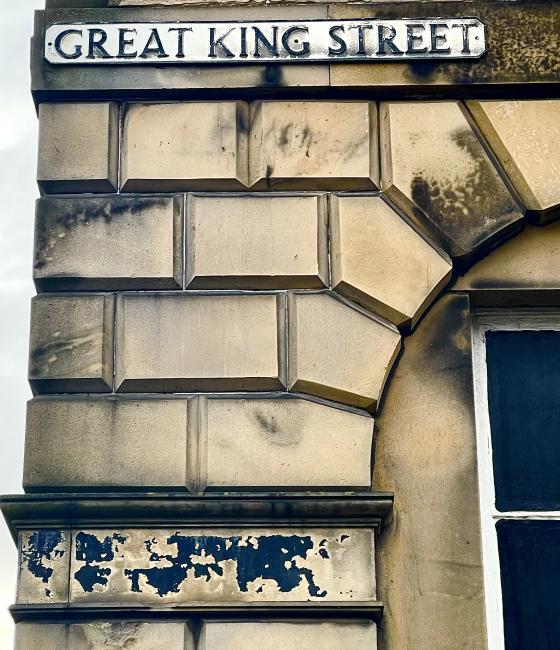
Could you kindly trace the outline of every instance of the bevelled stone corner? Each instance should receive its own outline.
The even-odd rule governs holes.
[[[29,491],[57,488],[79,488],[134,487],[138,488],[185,487],[188,400],[142,399],[120,400],[115,398],[95,399],[82,396],[78,398],[39,398],[28,402],[23,485]]]
[[[383,317],[399,327],[414,325],[451,276],[452,265],[435,250],[380,197],[330,196],[330,209],[331,272],[333,289]]]
[[[76,290],[163,289],[182,288],[183,260],[182,246],[183,234],[183,196],[138,196],[112,195],[105,196],[42,197],[37,203],[35,229],[34,278],[37,288],[47,291]]]
[[[42,191],[48,193],[93,192],[111,192],[117,189],[118,185],[119,115],[119,108],[117,103],[85,103],[42,103],[39,107],[39,136],[37,181]]]
[[[373,102],[286,101],[263,101],[251,105],[250,159],[250,185],[256,189],[347,190],[365,190],[377,187],[378,177],[377,108]]]
[[[338,650],[345,648],[356,650],[372,650],[377,647],[377,628],[375,623],[368,621],[359,622],[342,620],[334,622],[328,621],[306,620],[289,622],[263,621],[256,622],[228,621],[208,621],[203,624],[198,650],[246,650],[249,639],[258,639],[259,650],[274,650],[294,648],[315,648],[323,650]]]
[[[167,606],[191,603],[264,603],[353,601],[366,602],[375,600],[374,534],[371,528],[199,528],[134,528],[78,529],[74,531],[70,573],[70,602],[75,605],[108,606],[116,603],[131,606]]]
[[[215,289],[226,288],[249,289],[319,288],[328,284],[328,253],[326,195],[301,195],[297,196],[277,195],[196,195],[190,194],[187,203],[186,270],[186,287],[194,289]]]
[[[124,192],[158,191],[162,192],[194,190],[241,190],[247,187],[248,161],[247,142],[248,120],[248,106],[243,102],[179,102],[159,104],[130,104],[125,107],[121,161],[121,184]]]
[[[289,296],[288,307],[289,357],[288,385],[291,390],[312,394],[374,411],[382,392],[388,374],[399,352],[401,337],[397,330],[386,325],[326,293],[294,293]]]
[[[113,380],[113,326],[114,300],[111,294],[45,295],[35,297],[32,301],[29,364],[28,378],[34,393],[111,392]]]
[[[115,621],[116,620],[95,620],[85,623],[66,624],[60,623],[18,623],[16,627],[16,641],[15,650],[86,650],[125,648],[129,650],[153,650],[160,647],[169,650],[183,650],[195,647],[191,631],[184,622],[159,622],[136,620]]]
[[[118,297],[116,313],[116,355],[115,379],[117,392],[168,392],[238,390],[277,390],[285,386],[285,294],[226,295],[151,294],[123,294]]]
[[[380,104],[382,187],[385,192],[418,226],[422,228],[455,259],[462,264],[466,264],[500,237],[519,227],[523,214],[473,131],[458,102],[389,102]]]
[[[207,399],[205,405],[204,428],[200,433],[200,445],[206,452],[206,474],[204,482],[208,489],[244,488],[319,489],[369,489],[371,482],[371,452],[373,433],[373,418],[301,399]]]
[[[560,190],[558,180],[560,176],[560,100],[486,101],[473,101],[467,104],[481,131],[500,162],[527,209],[535,213],[540,222],[558,216],[560,209]]]
[[[68,602],[69,595],[67,578],[70,565],[71,536],[69,530],[39,530],[27,531],[20,533],[18,541],[18,552],[19,564],[16,602],[19,604],[62,604]]]

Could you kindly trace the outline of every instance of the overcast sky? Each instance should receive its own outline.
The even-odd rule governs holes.
[[[29,301],[34,292],[31,275],[34,208],[34,202],[38,194],[35,182],[37,125],[34,106],[30,95],[29,60],[29,42],[33,26],[33,10],[42,7],[43,0],[2,0],[0,11],[0,288],[0,342],[2,362],[0,366],[0,423],[1,428],[0,479],[0,492],[4,494],[21,492],[25,413],[25,405],[30,396],[26,378],[29,318]],[[17,562],[15,547],[5,525],[0,521],[0,649],[12,648],[13,628],[7,607],[14,602]]]

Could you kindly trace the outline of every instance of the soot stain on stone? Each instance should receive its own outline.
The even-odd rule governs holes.
[[[108,583],[108,579],[112,572],[111,568],[107,567],[101,567],[99,563],[104,563],[113,561],[115,557],[115,553],[119,552],[119,545],[125,542],[127,538],[125,536],[115,533],[111,536],[107,536],[101,540],[94,535],[82,532],[80,532],[76,535],[75,544],[75,560],[86,563],[79,570],[75,572],[74,577],[79,583],[85,592],[92,592],[97,584],[103,586]]]
[[[289,592],[299,586],[303,579],[307,582],[309,596],[323,598],[328,594],[317,585],[312,570],[296,565],[297,558],[306,559],[309,552],[313,550],[314,544],[310,536],[286,535],[274,535],[254,537],[233,536],[226,538],[219,536],[204,535],[200,536],[187,536],[177,533],[167,538],[167,543],[177,546],[176,554],[158,554],[154,549],[154,540],[147,540],[146,546],[150,553],[150,560],[156,562],[165,561],[167,566],[159,567],[125,569],[124,574],[131,580],[131,592],[141,593],[140,578],[144,577],[148,585],[154,588],[160,597],[179,592],[181,584],[192,577],[210,582],[213,576],[224,576],[223,562],[235,561],[237,583],[241,592],[247,592],[249,584],[259,579],[275,581],[280,592]],[[204,563],[197,563],[197,558],[204,558]]]
[[[495,231],[512,220],[511,213],[519,214],[513,200],[472,131],[466,128],[460,129],[451,134],[451,140],[459,149],[467,153],[473,164],[471,171],[462,178],[436,178],[418,170],[411,182],[411,196],[414,203],[419,206],[452,241],[458,241],[468,250],[493,235]]]
[[[272,416],[257,410],[254,415],[260,433],[271,444],[283,447],[299,444],[303,438],[303,431],[297,422],[291,422],[290,428],[280,426],[276,418]]]
[[[37,213],[37,221],[35,245],[34,268],[39,270],[45,267],[52,259],[52,250],[72,231],[78,227],[86,227],[101,220],[107,224],[111,224],[115,219],[128,214],[134,218],[144,211],[164,205],[166,200],[162,197],[127,197],[113,196],[109,199],[54,199],[46,198],[39,201]]]
[[[51,367],[59,363],[64,363],[64,359],[67,355],[72,357],[76,360],[83,359],[82,369],[89,366],[89,359],[93,353],[94,355],[100,341],[103,337],[103,334],[94,330],[77,333],[73,338],[56,338],[42,345],[33,348],[30,352],[30,375],[39,377],[49,374]]]
[[[58,548],[63,542],[64,538],[62,532],[54,530],[39,530],[30,535],[26,545],[22,547],[21,556],[21,566],[26,566],[28,570],[32,575],[41,580],[44,584],[48,585],[54,570],[47,562],[51,562],[65,555],[65,550]],[[45,595],[50,597],[52,591],[47,587],[45,590]]]
[[[262,76],[262,86],[277,86],[282,85],[283,81],[283,73],[281,67],[277,65],[266,65],[263,71]]]

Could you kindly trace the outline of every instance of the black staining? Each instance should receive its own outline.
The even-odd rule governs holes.
[[[283,76],[282,69],[279,65],[275,64],[265,65],[262,75],[262,86],[278,86],[282,85],[283,81]]]
[[[299,422],[294,421],[290,424],[290,428],[281,427],[275,417],[256,409],[254,416],[260,433],[271,444],[283,447],[299,444],[303,438],[303,431]]]
[[[560,331],[527,331],[489,331],[486,335],[486,350],[488,381],[488,400],[492,439],[493,462],[496,498],[496,506],[500,511],[515,510],[560,510],[560,482],[558,468],[560,464],[560,438],[557,433],[560,415]]]
[[[290,152],[293,150],[302,149],[306,149],[306,156],[309,157],[309,151],[313,144],[317,144],[315,139],[314,141],[312,132],[307,124],[301,128],[299,124],[289,123],[281,128],[277,134],[276,138],[276,142],[280,149],[285,152]]]
[[[509,650],[524,650],[529,649],[554,650],[560,647],[560,628],[558,584],[560,579],[560,521],[524,521],[502,520],[497,523],[497,530],[501,577],[505,640],[505,647]]]
[[[432,82],[437,75],[439,64],[440,63],[428,61],[415,61],[408,63],[409,76],[413,79],[426,83]]]
[[[330,557],[326,548],[325,547],[327,540],[323,539],[319,544],[318,554],[324,559],[330,559]],[[349,536],[342,536],[346,538]],[[341,541],[343,541],[342,538]]]
[[[74,576],[85,592],[92,592],[97,584],[103,586],[108,583],[108,579],[111,574],[111,569],[108,567],[100,567],[100,563],[111,562],[115,557],[115,553],[119,552],[119,545],[126,541],[126,537],[115,533],[111,536],[107,536],[101,540],[94,535],[82,532],[80,532],[76,535],[75,542],[75,560],[85,562],[85,565],[75,572]]]
[[[21,555],[21,565],[26,567],[31,574],[42,581],[47,586],[53,574],[54,569],[47,564],[65,556],[65,550],[58,548],[63,542],[64,538],[62,532],[54,530],[40,530],[31,534],[28,539],[27,544],[22,548]],[[49,598],[52,594],[52,590],[46,586],[45,595]]]
[[[313,550],[314,544],[309,536],[285,535],[275,535],[252,537],[233,536],[228,538],[217,536],[187,536],[177,533],[167,538],[167,543],[176,545],[177,550],[176,554],[158,554],[155,548],[157,544],[153,539],[146,541],[146,547],[150,553],[150,559],[155,562],[164,561],[166,566],[124,570],[124,575],[130,579],[132,592],[141,592],[140,578],[144,577],[148,585],[154,588],[159,596],[163,597],[171,593],[178,593],[183,582],[190,579],[204,579],[207,583],[215,576],[224,576],[223,562],[235,561],[237,583],[241,592],[247,592],[250,584],[260,579],[275,581],[280,592],[289,592],[298,587],[303,579],[307,583],[309,596],[323,598],[328,594],[316,584],[313,573],[310,569],[297,566],[297,558],[306,559],[309,552]],[[202,563],[196,560],[203,559]]]
[[[39,271],[49,264],[53,257],[53,251],[57,245],[63,243],[66,236],[77,228],[87,226],[100,221],[108,225],[120,217],[136,217],[144,211],[163,206],[168,199],[161,197],[133,197],[112,196],[105,198],[99,198],[61,199],[48,197],[40,199],[37,205],[34,268]]]
[[[345,541],[347,539],[349,539],[349,536],[345,534],[343,534],[342,536],[341,534],[340,541],[341,543]]]
[[[470,127],[457,130],[450,135],[451,142],[464,153],[465,167],[464,173],[453,175],[444,170],[438,176],[418,169],[411,182],[411,199],[451,243],[450,250],[452,255],[459,256],[468,254],[481,244],[490,239],[500,230],[507,227],[521,216],[515,203]]]

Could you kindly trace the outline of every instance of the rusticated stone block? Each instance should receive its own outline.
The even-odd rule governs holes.
[[[18,573],[17,604],[65,604],[68,600],[68,575],[70,564],[71,537],[70,531],[46,529],[20,532],[18,541],[19,569]]]
[[[87,192],[110,192],[117,189],[118,183],[119,115],[118,104],[112,103],[41,103],[39,107],[39,141],[37,179],[41,189],[46,193]]]
[[[288,385],[291,390],[312,394],[375,411],[387,376],[400,349],[400,336],[398,331],[359,311],[325,293],[295,293],[289,296],[288,310],[289,319],[289,362]]]
[[[248,106],[242,102],[181,102],[160,104],[131,104],[126,107],[124,121],[121,182],[123,191],[174,191],[216,189],[242,189],[247,185],[248,162],[247,142]]]
[[[141,487],[147,489],[151,487],[183,487],[186,480],[187,400],[172,400],[150,399],[136,400],[120,399],[60,398],[33,399],[28,403],[23,486],[28,490],[57,487]]]
[[[113,296],[105,294],[89,295],[44,295],[35,297],[32,301],[29,370],[28,376],[32,389],[37,393],[92,392],[110,392],[112,388],[113,370]]]
[[[330,222],[332,283],[335,290],[359,303],[398,326],[413,326],[433,299],[450,278],[452,265],[438,253],[391,208],[380,197],[331,196]]]
[[[283,294],[237,295],[140,294],[123,294],[117,299],[116,338],[116,365],[115,378],[117,390],[121,392],[153,391],[158,392],[211,391],[228,390],[275,390],[285,386],[284,306],[285,298]]]
[[[560,208],[560,189],[558,181],[560,174],[560,100],[526,100],[522,101],[469,101],[468,106],[484,136],[501,163],[527,209],[537,212],[540,221],[557,216]]]
[[[206,195],[189,195],[187,206],[188,221],[187,240],[187,286],[191,288],[231,288],[254,289],[279,288],[319,288],[328,283],[328,258],[326,197],[313,195],[288,196],[282,195],[249,195],[228,196]]]
[[[206,450],[207,464],[205,483],[209,488],[221,489],[229,487],[236,488],[276,487],[284,489],[335,488],[369,488],[371,483],[371,450],[374,419],[305,400],[290,399],[208,399],[202,406],[206,411],[201,419],[206,427],[200,433],[201,447]]]
[[[518,227],[523,215],[475,134],[457,102],[390,102],[381,104],[380,112],[382,187],[388,196],[413,220],[433,237],[450,255],[461,263],[467,263],[482,249],[491,245],[498,238]]]
[[[375,600],[374,532],[368,528],[192,528],[124,529],[115,528],[74,530],[70,575],[70,602],[75,605],[108,606],[116,603],[134,606],[157,606],[162,607],[192,603],[248,603],[257,601],[270,604],[290,602],[366,602]]]
[[[245,650],[252,639],[258,639],[258,650],[305,650],[311,648],[317,648],[323,650],[340,650],[344,648],[355,650],[374,650],[377,646],[377,629],[375,623],[368,621],[357,622],[351,621],[324,622],[307,620],[294,622],[259,621],[261,622],[205,621],[197,650]]]
[[[250,143],[250,181],[254,188],[299,189],[308,190],[315,189],[372,189],[378,185],[377,114],[376,104],[368,102],[291,101],[264,101],[252,105]]]
[[[44,197],[37,202],[35,236],[34,277],[37,288],[44,290],[96,289],[101,290],[138,289],[169,289],[182,287],[183,198],[179,196],[133,196],[114,195],[110,196],[52,197]]]

